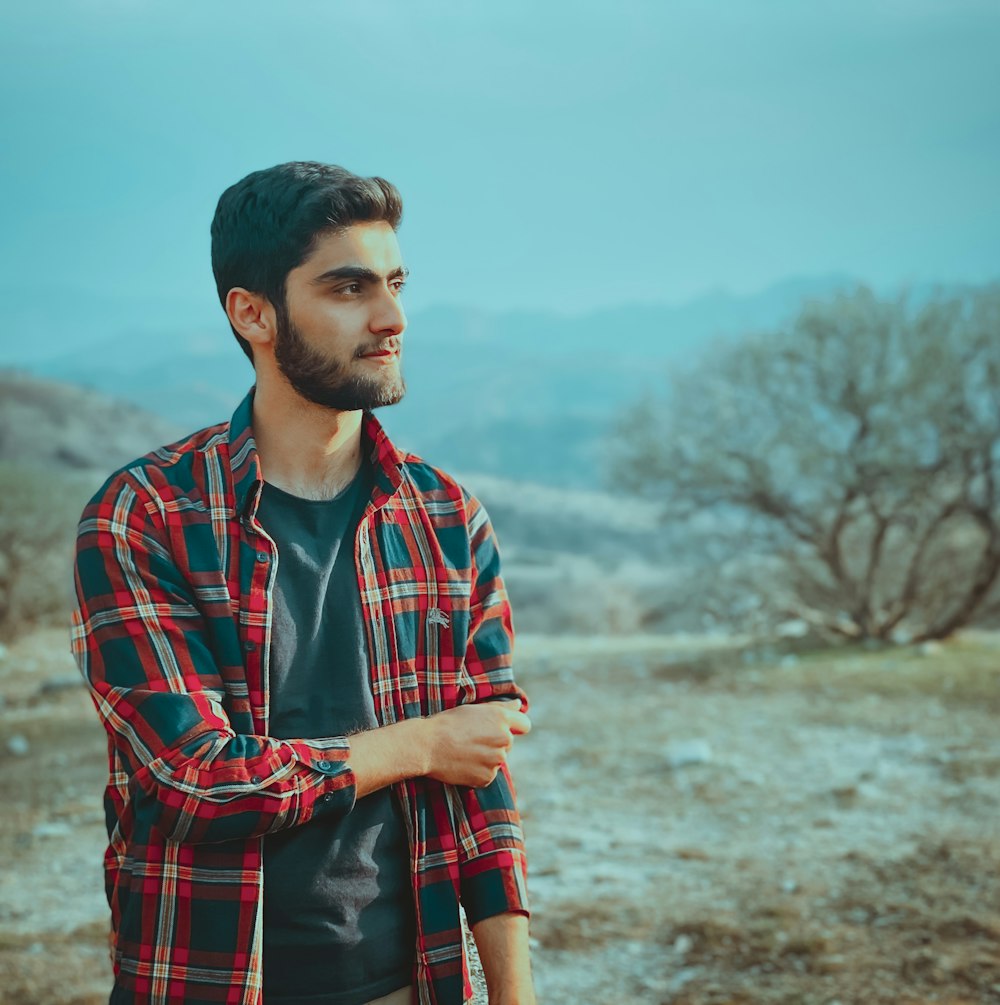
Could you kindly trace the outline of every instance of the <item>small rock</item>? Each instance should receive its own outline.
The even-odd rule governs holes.
[[[27,739],[22,735],[18,734],[14,734],[7,739],[6,748],[8,753],[14,756],[20,757],[28,755],[30,751],[30,745]]]
[[[680,957],[684,957],[691,951],[694,946],[694,940],[690,935],[684,934],[680,934],[674,941],[672,947],[673,952]]]
[[[917,647],[918,654],[922,656],[931,656],[941,653],[942,647],[940,643],[933,641],[927,641],[919,644]]]
[[[787,893],[793,893],[797,891],[799,887],[798,882],[793,878],[789,877],[782,880],[781,889]]]
[[[712,752],[710,744],[705,739],[692,739],[690,740],[680,740],[669,743],[664,750],[664,757],[669,768],[673,770],[690,765],[709,763],[712,759]]]

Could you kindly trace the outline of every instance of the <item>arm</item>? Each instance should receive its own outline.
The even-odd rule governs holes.
[[[441,727],[408,721],[353,737],[283,740],[235,731],[223,705],[224,675],[242,675],[240,652],[232,653],[232,665],[220,666],[208,640],[216,617],[221,624],[232,619],[228,593],[213,583],[196,597],[197,584],[186,581],[166,546],[167,535],[154,505],[146,506],[143,487],[124,475],[111,480],[85,509],[79,528],[75,574],[78,604],[73,616],[73,651],[125,774],[135,817],[176,842],[212,842],[251,837],[306,822],[317,813],[344,815],[352,809],[356,797],[408,777],[442,769]],[[465,753],[444,752],[450,760],[446,780],[456,784],[483,784],[484,763],[494,773],[510,740],[510,725],[499,707],[486,716],[468,707],[457,722],[473,733]]]
[[[344,736],[311,740],[283,740],[235,731],[224,707],[225,679],[242,678],[242,654],[218,628],[233,619],[228,592],[215,576],[185,578],[172,557],[170,536],[145,484],[127,473],[113,477],[85,509],[79,526],[75,570],[77,607],[73,615],[73,652],[114,748],[119,791],[126,787],[138,827],[152,827],[174,841],[211,842],[250,837],[307,821],[317,812],[344,814],[355,800],[355,776],[347,761],[351,746]],[[220,666],[216,647],[230,648]]]
[[[486,979],[490,1005],[535,1005],[536,1001],[531,977],[528,934],[528,917],[521,914],[504,913],[486,919],[471,927],[473,932]]]
[[[459,789],[453,802],[457,825],[462,902],[473,929],[482,920],[507,913],[527,915],[526,859],[521,822],[516,807],[514,785],[505,762],[492,782],[484,787]],[[470,630],[464,665],[475,685],[477,701],[490,702],[497,698],[519,698],[523,710],[527,707],[527,699],[514,679],[512,669],[513,631],[510,607],[502,577],[496,538],[485,510],[473,496],[465,497],[474,577],[470,608]]]
[[[468,705],[456,707],[425,718],[413,719],[352,735],[352,757],[358,798],[387,785],[412,777],[427,776],[450,785],[463,786],[487,786],[497,777],[515,735],[530,731],[530,719],[517,709],[521,702],[499,702],[485,705]]]

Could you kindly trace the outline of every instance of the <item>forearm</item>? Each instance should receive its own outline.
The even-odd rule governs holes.
[[[535,1005],[536,1001],[531,975],[529,950],[528,917],[522,914],[504,913],[487,918],[473,925],[472,929],[486,978],[490,1005]]]
[[[259,758],[247,763],[240,775],[249,775],[251,770],[261,772],[233,786],[234,766],[226,768],[228,786],[210,784],[211,770],[198,771],[201,789],[187,792],[195,798],[184,800],[184,813],[170,811],[171,805],[180,805],[169,794],[179,783],[168,775],[158,786],[147,786],[155,797],[146,810],[156,815],[156,825],[172,839],[200,843],[249,836],[306,822],[312,817],[311,805],[319,798],[324,813],[345,814],[350,812],[356,799],[399,781],[425,774],[430,766],[432,731],[426,728],[425,720],[412,719],[349,736],[311,741],[289,741],[290,746],[311,750],[313,744],[329,747],[325,753],[314,753],[318,760],[301,766],[310,779],[310,786],[291,785],[289,778],[279,778],[287,769],[281,764],[276,782],[272,782]],[[283,797],[290,800],[299,788],[308,793],[316,785],[324,789],[306,802],[300,792],[295,803],[305,802],[305,813],[298,804],[294,811],[276,809]],[[272,810],[266,813],[259,795],[264,791],[270,791]],[[212,757],[208,762],[215,768],[223,768],[224,760]],[[252,738],[238,738],[241,750],[245,749]],[[270,739],[259,738],[266,746]],[[142,777],[152,774],[143,770]]]
[[[424,719],[411,719],[352,735],[349,739],[351,744],[350,764],[354,772],[357,798],[400,781],[426,774],[429,769],[429,740]]]
[[[422,720],[410,720],[351,736],[314,740],[278,741],[268,737],[232,737],[211,733],[185,757],[177,751],[162,755],[135,774],[134,810],[170,839],[190,843],[209,843],[261,835],[307,822],[317,811],[327,815],[345,815],[351,811],[356,799],[401,780],[423,774],[427,769],[428,731],[422,728]],[[284,756],[289,749],[294,750],[298,762]],[[233,747],[240,755],[226,756]]]

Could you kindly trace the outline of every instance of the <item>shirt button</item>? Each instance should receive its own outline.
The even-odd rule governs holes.
[[[332,793],[325,793],[320,797],[320,801],[324,803],[328,803],[332,801],[334,797]]]
[[[257,775],[253,775],[251,778],[251,783],[255,785],[259,785],[262,780],[261,776]]]
[[[244,647],[245,651],[249,652],[253,652],[256,650],[257,646],[255,642],[249,639],[244,642]]]
[[[256,560],[261,563],[265,563],[269,560],[269,555],[263,551],[258,551],[256,554]]]
[[[327,760],[320,760],[316,765],[319,770],[324,772],[330,770],[332,766],[331,762]]]

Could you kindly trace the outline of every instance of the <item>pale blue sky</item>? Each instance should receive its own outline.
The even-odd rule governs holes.
[[[1,288],[8,302],[63,300],[76,292],[187,305],[186,314],[214,311],[207,228],[221,189],[253,169],[288,159],[322,159],[394,180],[407,202],[401,240],[414,277],[407,295],[411,310],[436,302],[579,312],[632,301],[678,302],[715,287],[746,293],[788,276],[843,272],[880,284],[910,280],[981,281],[1000,275],[1000,5],[992,0],[845,0],[836,4],[793,0],[645,0],[477,3],[212,0],[196,5],[142,0],[40,0],[0,14],[3,118]]]

